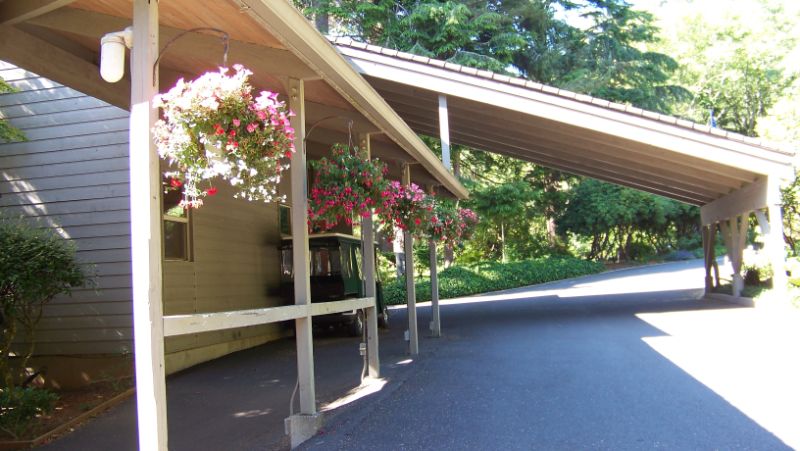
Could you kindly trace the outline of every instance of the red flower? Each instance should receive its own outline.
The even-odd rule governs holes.
[[[171,179],[170,180],[170,186],[174,188],[178,188],[182,186],[184,184],[178,179],[173,178]]]
[[[206,191],[207,195],[211,196],[215,195],[218,191],[219,190],[215,187],[211,187]]]

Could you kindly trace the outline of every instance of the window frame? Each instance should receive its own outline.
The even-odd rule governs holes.
[[[161,194],[161,214],[162,258],[164,261],[177,262],[192,262],[194,257],[192,225],[192,219],[193,215],[191,207],[183,210],[186,212],[186,217],[171,215],[165,211],[164,205],[165,191],[163,188]],[[184,247],[186,251],[184,257],[167,257],[167,248],[165,228],[166,222],[185,224],[184,243]]]

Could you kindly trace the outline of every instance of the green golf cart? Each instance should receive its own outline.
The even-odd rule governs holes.
[[[362,266],[361,240],[352,236],[338,233],[325,233],[309,235],[310,257],[310,286],[312,303],[334,301],[352,298],[365,297],[364,280]],[[314,326],[345,326],[352,336],[362,336],[365,325],[365,314],[360,310],[313,317]],[[281,292],[288,305],[294,302],[292,244],[291,238],[282,239],[281,250]],[[381,285],[377,280],[376,301],[379,327],[387,328],[389,319],[388,310],[384,304]]]

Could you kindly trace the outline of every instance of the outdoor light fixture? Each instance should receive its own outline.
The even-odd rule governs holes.
[[[110,33],[105,35],[101,39],[100,70],[101,77],[106,81],[110,83],[118,82],[124,76],[125,64],[125,49],[132,47],[133,32],[132,27],[128,27],[123,31]]]

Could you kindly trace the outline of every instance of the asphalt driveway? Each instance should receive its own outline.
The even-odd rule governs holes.
[[[393,309],[392,328],[381,333],[382,381],[358,392],[362,363],[356,339],[334,334],[315,336],[316,383],[320,408],[329,409],[325,429],[302,447],[315,450],[332,450],[649,449],[747,449],[762,450],[800,448],[800,368],[797,346],[800,341],[800,316],[797,311],[780,314],[718,302],[701,301],[702,262],[694,261],[624,270],[533,287],[446,301],[442,307],[443,337],[435,339],[425,336],[431,309],[424,303],[419,310],[421,355],[411,359],[405,353],[403,308]],[[269,450],[289,448],[283,433],[283,419],[289,415],[289,400],[296,376],[294,342],[286,340],[239,352],[171,376],[167,384],[170,444],[172,450]],[[46,450],[136,450],[135,403],[131,400],[48,446]],[[365,396],[333,409],[331,403],[351,391]]]
[[[779,314],[717,302],[701,301],[702,268],[697,261],[618,271],[549,285],[451,301],[442,308],[444,339],[422,341],[422,354],[406,380],[348,407],[326,424],[326,429],[303,446],[312,450],[377,450],[606,449],[610,450],[641,449],[740,449],[767,450],[800,447],[800,369],[799,365],[800,321],[797,312]],[[426,309],[419,324],[427,324]]]

